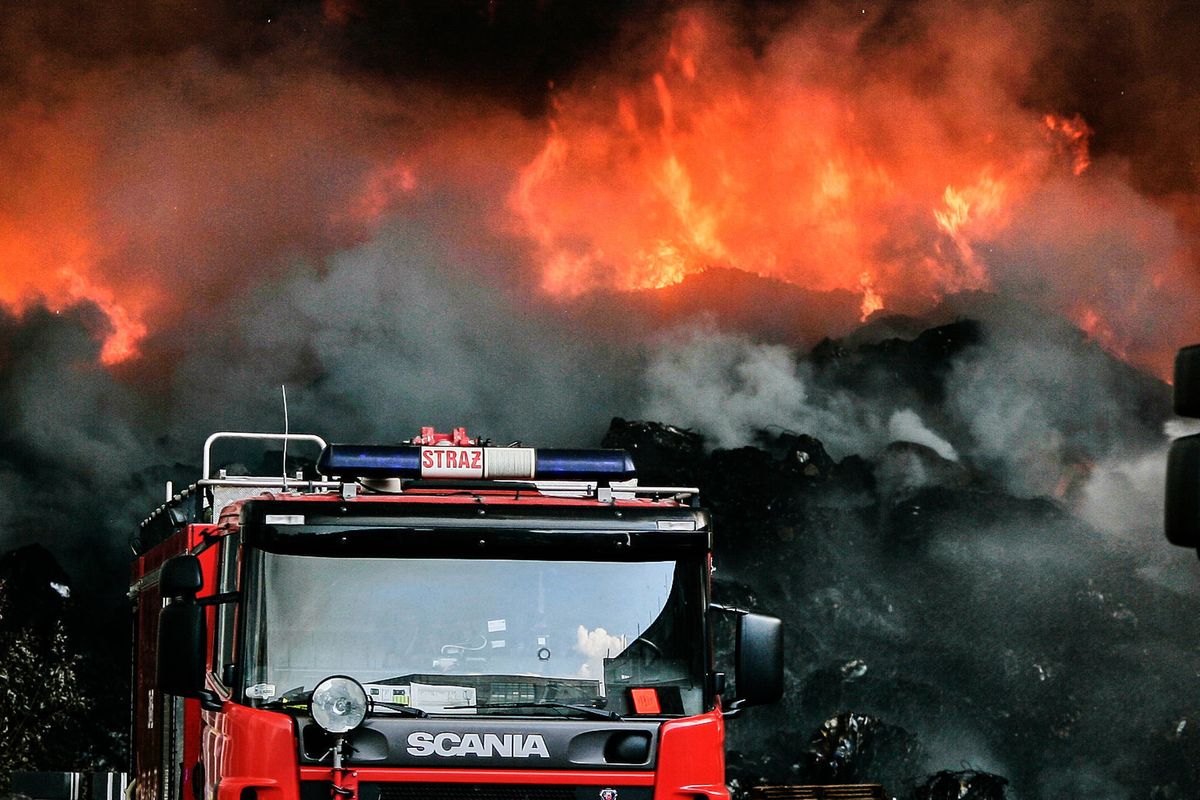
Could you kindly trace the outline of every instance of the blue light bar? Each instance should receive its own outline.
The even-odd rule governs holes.
[[[421,447],[415,446],[356,445],[330,444],[325,447],[318,460],[317,469],[323,476],[337,476],[353,478],[419,477],[420,473],[420,459]]]
[[[546,449],[400,445],[357,445],[331,444],[324,449],[318,461],[318,470],[322,475],[346,478],[467,479],[594,481],[608,483],[633,479],[636,474],[631,456],[623,450]]]
[[[631,455],[623,450],[609,449],[603,450],[549,449],[535,451],[535,476],[545,480],[595,480],[601,477],[609,480],[620,481],[632,479],[636,474]]]

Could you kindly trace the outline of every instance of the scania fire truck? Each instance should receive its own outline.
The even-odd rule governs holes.
[[[428,428],[403,445],[341,445],[307,434],[215,433],[204,445],[202,477],[151,513],[136,533],[131,592],[137,649],[133,687],[133,793],[137,800],[651,800],[726,798],[723,745],[725,720],[747,706],[776,701],[782,692],[782,629],[779,619],[710,603],[712,527],[694,488],[640,486],[626,451],[497,447],[457,429],[445,435]],[[314,473],[249,477],[212,469],[213,448],[246,445],[226,440],[282,441],[283,447],[321,449]],[[713,661],[713,629],[722,616],[736,620],[732,687]]]

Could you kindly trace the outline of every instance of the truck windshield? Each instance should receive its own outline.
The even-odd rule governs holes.
[[[684,561],[626,562],[372,558],[335,558],[254,551],[249,560],[243,693],[247,703],[266,703],[302,696],[326,676],[347,675],[358,679],[386,714],[387,705],[406,705],[433,714],[567,714],[564,704],[588,704],[621,714],[691,715],[703,711],[705,664],[701,564]]]

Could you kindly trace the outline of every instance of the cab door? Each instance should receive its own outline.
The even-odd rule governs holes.
[[[216,551],[212,557],[216,574],[210,628],[212,635],[208,685],[224,703],[233,699],[238,675],[237,644],[242,605],[240,593],[241,551],[239,532],[222,536],[212,547]],[[188,778],[189,800],[215,800],[226,748],[230,745],[225,713],[221,711],[203,711],[199,718],[200,742],[195,765]]]

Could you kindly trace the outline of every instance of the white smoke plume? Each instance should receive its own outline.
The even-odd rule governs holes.
[[[868,450],[879,442],[882,423],[877,415],[845,396],[825,396],[819,404],[810,399],[809,378],[789,347],[755,342],[744,334],[722,331],[709,325],[684,327],[671,333],[653,345],[644,375],[644,396],[637,412],[642,418],[666,420],[704,432],[713,447],[734,448],[752,443],[756,431],[778,428],[820,433],[820,438],[834,451],[846,454]]]
[[[887,429],[889,437],[895,441],[905,441],[920,444],[930,448],[943,458],[950,461],[958,461],[958,455],[954,447],[949,442],[929,429],[923,422],[918,414],[911,409],[906,408],[894,412],[888,420]]]

